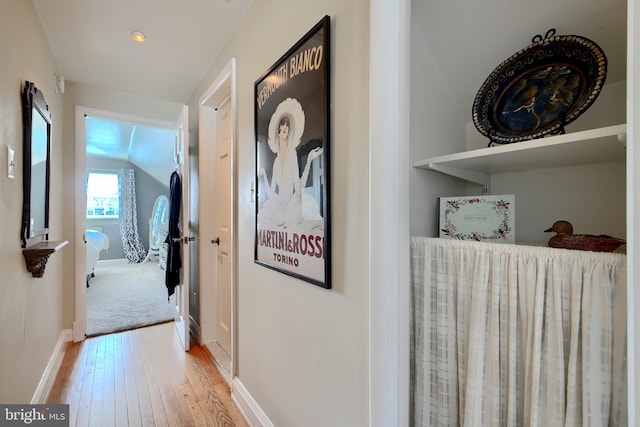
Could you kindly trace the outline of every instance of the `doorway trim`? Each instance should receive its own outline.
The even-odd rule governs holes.
[[[78,342],[85,339],[86,331],[86,276],[85,272],[86,260],[85,232],[86,228],[86,185],[85,178],[87,169],[86,164],[86,124],[85,117],[91,117],[109,120],[132,123],[138,125],[160,128],[173,131],[176,123],[140,117],[82,106],[76,104],[75,109],[75,213],[75,228],[74,232],[75,246],[75,308],[73,326],[73,341]]]
[[[409,234],[409,187],[410,155],[409,150],[410,58],[411,0],[370,0],[370,29],[369,136],[370,140],[369,207],[369,289],[370,293],[369,306],[369,426],[410,425],[409,407],[410,395],[410,325],[408,313],[410,312]],[[394,282],[399,286],[388,286]]]
[[[215,187],[215,179],[205,179],[204,173],[216,173],[209,164],[209,169],[202,167],[205,163],[215,157],[215,148],[217,144],[215,133],[217,107],[229,99],[231,116],[231,166],[230,170],[231,192],[230,196],[231,212],[231,240],[230,244],[231,264],[231,337],[231,364],[229,372],[223,372],[224,376],[228,375],[227,381],[230,385],[236,375],[237,333],[237,291],[236,287],[237,279],[237,257],[236,232],[237,228],[236,209],[236,195],[238,191],[236,180],[237,139],[236,70],[236,58],[231,58],[209,87],[202,95],[199,100],[199,135],[198,139],[200,184],[199,189],[199,216],[202,224],[211,209],[211,204],[206,202],[211,200],[212,188],[206,184],[213,182]],[[199,256],[200,282],[200,292],[199,303],[201,326],[201,346],[213,342],[215,327],[215,305],[209,306],[210,302],[215,302],[215,282],[203,280],[209,277],[216,277],[214,264],[206,261],[214,254],[213,246],[207,244],[209,237],[201,233]],[[213,144],[204,144],[204,135],[212,140]]]

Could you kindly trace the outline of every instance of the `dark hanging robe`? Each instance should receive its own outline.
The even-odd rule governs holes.
[[[181,250],[182,240],[174,241],[173,238],[177,239],[181,238],[179,225],[181,205],[181,180],[179,174],[174,171],[171,176],[170,181],[169,207],[168,233],[165,241],[168,245],[166,268],[166,277],[165,282],[168,292],[169,297],[174,294],[176,286],[180,284],[181,254]]]

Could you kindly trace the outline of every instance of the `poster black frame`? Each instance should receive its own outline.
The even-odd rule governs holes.
[[[330,188],[330,33],[331,20],[329,16],[325,16],[315,25],[261,76],[254,82],[255,176],[255,223],[254,262],[260,265],[327,289],[331,289],[331,227]],[[274,197],[271,187],[276,188],[273,172],[275,168],[271,166],[271,182],[267,174],[270,158],[275,152],[271,146],[277,142],[269,142],[268,131],[276,117],[277,109],[274,104],[279,101],[278,108],[290,98],[298,101],[304,111],[302,123],[306,126],[297,150],[298,178],[305,191],[312,190],[315,194],[319,215],[313,218],[321,222],[321,235],[314,232],[297,234],[295,221],[282,226],[270,218],[268,223],[277,225],[270,230],[263,230],[259,214],[266,211],[264,204],[269,193]],[[309,223],[304,216],[300,216],[297,225]],[[276,211],[284,216],[286,208],[281,207]],[[305,169],[310,169],[308,179],[302,180],[305,175]],[[306,162],[314,166],[303,166],[304,160],[314,156]],[[306,269],[303,263],[312,262],[311,268]],[[307,128],[312,128],[312,138],[308,135]],[[320,148],[321,153],[311,155]],[[313,181],[312,185],[307,185],[309,179]]]

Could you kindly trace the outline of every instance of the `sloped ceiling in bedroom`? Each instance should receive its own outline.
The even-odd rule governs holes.
[[[114,121],[91,117],[87,117],[86,126],[86,152],[88,157],[129,161],[147,173],[165,186],[169,185],[169,177],[175,166],[174,159],[174,131],[156,128],[130,123]]]

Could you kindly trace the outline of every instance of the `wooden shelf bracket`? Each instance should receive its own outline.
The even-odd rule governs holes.
[[[69,243],[66,241],[43,241],[23,249],[23,253],[28,271],[31,272],[33,277],[38,278],[43,278],[45,267],[50,255],[56,252]]]

